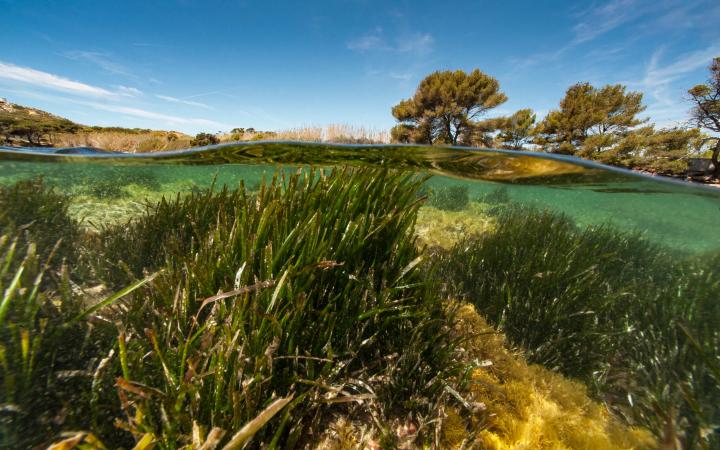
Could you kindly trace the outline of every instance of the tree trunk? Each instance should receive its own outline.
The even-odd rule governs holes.
[[[451,141],[452,146],[457,144],[457,136],[454,136],[452,132],[451,122],[449,118],[448,118],[445,123],[446,127],[446,132]]]
[[[720,165],[718,161],[720,154],[720,138],[716,140],[716,144],[711,157],[711,160],[714,167],[713,170],[713,178],[716,179],[720,178]]]

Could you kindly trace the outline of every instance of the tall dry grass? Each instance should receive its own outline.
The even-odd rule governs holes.
[[[218,136],[221,142],[265,140],[285,140],[309,142],[343,143],[354,144],[385,144],[390,142],[390,134],[388,130],[345,124],[331,124],[327,125],[308,125],[277,131],[258,131],[254,133],[224,133]]]
[[[305,126],[286,130],[282,130],[276,133],[276,138],[284,140],[293,140],[317,142],[344,143],[390,143],[390,135],[387,130],[346,124],[330,124],[323,126]]]

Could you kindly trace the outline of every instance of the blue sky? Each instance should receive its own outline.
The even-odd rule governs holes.
[[[174,1],[0,0],[0,96],[13,102],[38,107],[85,124],[172,129],[191,133],[246,127],[268,130],[334,123],[345,123],[381,129],[395,124],[389,109],[400,100],[411,96],[420,79],[434,70],[479,68],[498,79],[509,100],[490,115],[508,114],[523,107],[534,108],[540,117],[556,106],[569,85],[582,80],[595,84],[622,83],[645,94],[646,116],[663,127],[685,122],[689,105],[684,99],[686,89],[706,79],[710,58],[720,55],[720,4],[717,0],[495,1],[380,1],[358,0],[321,1],[183,0]]]

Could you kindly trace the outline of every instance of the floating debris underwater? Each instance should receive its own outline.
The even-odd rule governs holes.
[[[720,244],[710,223],[720,223],[720,193],[652,180],[563,159],[545,159],[522,153],[414,147],[333,146],[259,143],[148,157],[53,155],[7,151],[0,157],[0,446],[14,448],[56,445],[60,448],[420,448],[718,448],[719,392],[720,307],[713,301],[720,285]],[[687,211],[693,222],[671,212]]]

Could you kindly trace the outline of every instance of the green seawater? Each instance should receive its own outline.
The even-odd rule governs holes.
[[[566,214],[581,226],[611,226],[624,231],[641,234],[650,240],[685,253],[699,253],[720,249],[720,235],[717,230],[720,219],[720,189],[617,170],[570,158],[544,159],[544,155],[513,152],[472,151],[422,147],[372,146],[340,146],[309,144],[266,143],[262,144],[216,146],[208,150],[176,152],[127,157],[102,156],[98,157],[0,153],[0,184],[11,184],[23,179],[43,178],[48,184],[73,197],[72,213],[92,229],[106,223],[127,220],[144,211],[144,204],[180,194],[224,185],[233,188],[242,182],[251,191],[281,172],[289,173],[307,167],[330,167],[337,165],[392,168],[433,175],[427,183],[431,189],[439,190],[453,186],[465,187],[470,201],[482,202],[485,195],[501,190],[508,196],[503,201]]]
[[[205,431],[218,426],[230,435],[280,396],[298,402],[264,426],[247,448],[282,447],[294,439],[307,440],[333,416],[353,411],[387,425],[398,417],[422,417],[425,424],[442,423],[433,413],[456,407],[476,433],[491,420],[480,410],[468,412],[469,374],[478,369],[494,371],[492,360],[462,360],[464,340],[451,335],[452,305],[469,304],[506,338],[512,352],[582,384],[592,400],[602,404],[621,426],[644,428],[655,440],[674,439],[685,448],[720,448],[720,189],[624,171],[573,158],[523,152],[416,146],[363,146],[276,142],[257,142],[142,155],[0,149],[0,188],[9,193],[16,186],[48,186],[68,202],[67,214],[80,225],[58,251],[66,253],[45,267],[35,256],[53,254],[52,248],[33,248],[36,242],[53,243],[62,236],[38,236],[36,230],[51,225],[39,200],[38,222],[18,223],[12,216],[25,206],[15,199],[14,210],[0,211],[0,448],[36,448],[56,441],[68,431],[91,431],[110,448],[131,448],[148,434],[165,448],[177,448],[190,442],[196,420]],[[335,184],[322,186],[358,209],[344,209],[292,176],[310,174]],[[374,400],[375,410],[333,405],[329,393]],[[317,202],[315,214],[307,214],[288,193]],[[382,169],[341,173],[356,185],[344,185],[333,168]],[[212,217],[201,217],[203,200],[213,204]],[[395,190],[367,187],[380,178]],[[157,230],[157,224],[173,223],[177,230]],[[352,255],[356,261],[340,261],[338,255]],[[418,437],[417,448],[432,447]],[[427,436],[441,433],[427,425]],[[232,196],[242,187],[249,195]],[[359,217],[371,210],[378,216]]]

